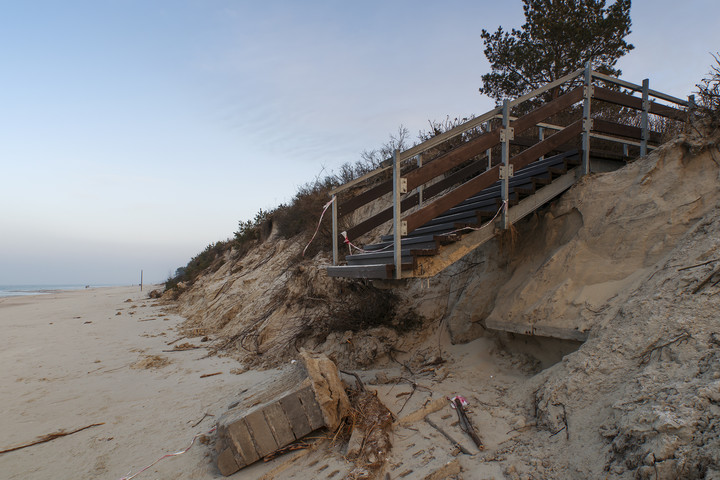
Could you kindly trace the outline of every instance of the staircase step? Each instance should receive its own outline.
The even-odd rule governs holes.
[[[381,252],[363,253],[345,256],[348,265],[369,265],[383,263],[392,263],[394,259],[394,251],[390,249],[390,250]],[[401,263],[412,263],[412,257],[411,250],[403,248],[401,254]]]
[[[326,267],[327,274],[331,277],[353,278],[376,279],[392,279],[395,269],[393,264],[373,264],[372,265],[338,266],[334,266]],[[412,271],[413,267],[413,263],[403,263],[401,267],[403,271]]]
[[[403,237],[402,242],[403,246],[418,248],[434,248],[436,245],[434,235],[421,235],[423,236],[407,237]],[[364,246],[363,249],[369,251],[375,251],[385,249],[391,250],[390,246],[393,245],[393,236],[391,235],[381,237],[381,242],[374,244]]]
[[[333,277],[354,278],[385,279],[389,278],[387,272],[387,264],[376,264],[374,265],[350,266],[331,266],[326,268],[328,276]]]

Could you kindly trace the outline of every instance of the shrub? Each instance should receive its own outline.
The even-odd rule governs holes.
[[[181,267],[176,270],[175,276],[168,279],[165,283],[166,290],[177,289],[178,284],[182,283],[189,286],[202,274],[209,271],[215,271],[223,264],[222,260],[225,253],[232,247],[232,242],[229,240],[209,244],[202,252],[191,259],[185,267]]]
[[[698,91],[697,106],[701,113],[708,115],[716,115],[720,110],[720,53],[712,54],[716,64],[711,66],[711,69],[707,76],[697,85]]]

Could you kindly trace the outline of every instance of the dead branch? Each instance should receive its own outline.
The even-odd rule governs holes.
[[[36,440],[29,443],[0,450],[0,454],[1,454],[18,450],[35,445],[47,442],[61,437],[70,435],[84,430],[92,427],[97,426],[104,425],[104,422],[89,425],[67,432],[63,430],[44,435],[40,437]]]
[[[695,294],[707,284],[716,274],[720,272],[720,267],[711,272],[702,282],[695,287],[691,294]]]
[[[201,419],[191,426],[191,428],[193,428],[200,424],[207,416],[211,417],[215,416],[206,412]]]
[[[201,378],[205,378],[222,374],[224,372],[218,371],[220,372],[216,372],[208,374],[204,374],[199,377]]]
[[[459,449],[463,453],[467,455],[472,455],[472,453],[465,448],[451,436],[426,416],[423,420],[440,433],[447,439],[449,440],[453,447]]]
[[[476,445],[479,450],[483,450],[484,447],[472,424],[465,411],[461,401],[456,398],[453,402],[456,408],[460,425],[463,431],[468,434]]]
[[[693,265],[677,269],[679,270],[677,271],[682,271],[702,266],[719,261],[720,259],[714,259],[708,261]]]
[[[360,378],[356,373],[339,370],[339,372],[348,375],[355,377],[359,391],[365,391],[366,389],[364,384]]]
[[[640,365],[646,365],[651,359],[652,355],[655,351],[659,351],[673,344],[680,344],[687,341],[692,337],[690,333],[685,330],[683,331],[670,340],[666,342],[659,344],[659,339],[654,342],[643,350],[636,358],[640,358]]]

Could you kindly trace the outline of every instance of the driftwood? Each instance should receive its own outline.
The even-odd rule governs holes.
[[[84,430],[92,427],[97,426],[104,425],[104,422],[89,425],[67,432],[63,430],[44,435],[38,438],[34,441],[29,443],[0,450],[0,454],[7,453],[50,441],[61,437],[70,435]]]

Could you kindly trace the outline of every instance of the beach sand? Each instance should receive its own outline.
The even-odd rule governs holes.
[[[169,346],[170,342],[181,336],[176,330],[183,318],[166,312],[163,304],[147,298],[148,286],[143,292],[136,286],[65,291],[44,295],[0,298],[0,321],[3,343],[0,353],[0,449],[29,443],[41,436],[62,430],[71,431],[91,424],[104,423],[79,432],[16,451],[0,454],[0,478],[5,479],[118,479],[134,474],[166,453],[184,450],[196,434],[210,430],[238,393],[271,372],[249,372],[237,374],[240,364],[229,358],[208,355],[206,348],[164,353],[179,344],[203,345],[200,337],[182,339]],[[210,460],[210,448],[198,441],[187,453],[163,460],[135,478],[141,479],[189,479],[221,477]],[[254,473],[259,476],[266,467],[260,464]],[[215,371],[223,374],[200,378]]]

